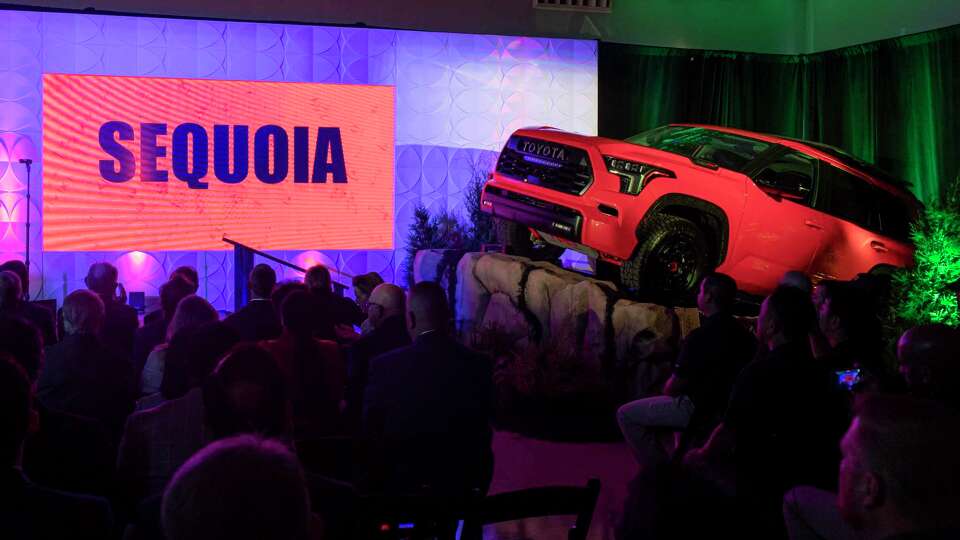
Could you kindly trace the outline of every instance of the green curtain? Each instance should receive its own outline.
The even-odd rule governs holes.
[[[669,122],[690,122],[715,124],[824,142],[846,150],[911,183],[917,197],[927,204],[941,200],[949,183],[960,171],[960,26],[817,54],[789,56],[659,48],[601,43],[599,58],[599,126],[601,135],[620,139]]]

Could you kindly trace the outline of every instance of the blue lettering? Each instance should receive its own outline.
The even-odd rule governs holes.
[[[166,147],[158,146],[157,141],[157,136],[167,134],[167,124],[151,123],[141,123],[140,127],[141,131],[140,149],[141,155],[141,181],[153,181],[166,182],[168,178],[168,171],[158,171],[156,167],[157,158],[166,156]]]
[[[288,136],[282,127],[274,125],[265,125],[258,129],[255,135],[254,147],[254,154],[255,174],[262,183],[275,184],[283,181],[287,175],[288,165]],[[270,158],[269,151],[272,137],[274,150],[273,157],[273,173],[270,172]]]
[[[208,189],[208,183],[200,181],[208,173],[208,138],[205,129],[200,125],[193,123],[180,124],[174,131],[172,139],[173,155],[173,172],[178,179],[186,182],[191,189]],[[188,164],[189,152],[188,137],[192,139],[192,171]]]
[[[229,169],[229,125],[214,125],[214,167],[216,177],[224,183],[233,184],[241,182],[246,178],[248,171],[248,153],[249,130],[248,126],[240,125],[233,126],[234,140],[233,153],[234,167],[232,173]]]
[[[335,127],[327,127],[325,128],[318,128],[312,182],[325,183],[328,172],[333,175],[333,183],[346,183],[347,180],[340,129]]]
[[[114,158],[110,160],[99,160],[99,166],[100,174],[105,180],[116,183],[126,182],[134,176],[136,167],[134,154],[114,139],[130,141],[134,139],[134,130],[129,124],[117,121],[111,121],[103,124],[99,131],[99,142],[102,149]],[[115,168],[115,160],[119,165],[119,169]]]
[[[309,131],[307,127],[294,127],[294,183],[308,183],[308,149],[309,145],[308,142]]]

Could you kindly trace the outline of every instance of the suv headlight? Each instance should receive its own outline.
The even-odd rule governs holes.
[[[654,178],[662,176],[672,178],[676,177],[672,171],[647,164],[604,155],[603,158],[608,172],[620,176],[620,192],[631,195],[638,195],[645,185]]]

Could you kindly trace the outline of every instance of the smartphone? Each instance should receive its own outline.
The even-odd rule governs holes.
[[[837,384],[843,388],[848,390],[852,390],[854,386],[860,382],[861,378],[861,369],[853,369],[851,370],[844,370],[836,371],[835,373],[837,377]]]

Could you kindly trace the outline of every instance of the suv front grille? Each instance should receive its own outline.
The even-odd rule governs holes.
[[[581,195],[594,179],[589,156],[585,150],[552,142],[524,137],[513,136],[508,141],[501,153],[495,170],[501,174],[531,184],[566,193]]]

